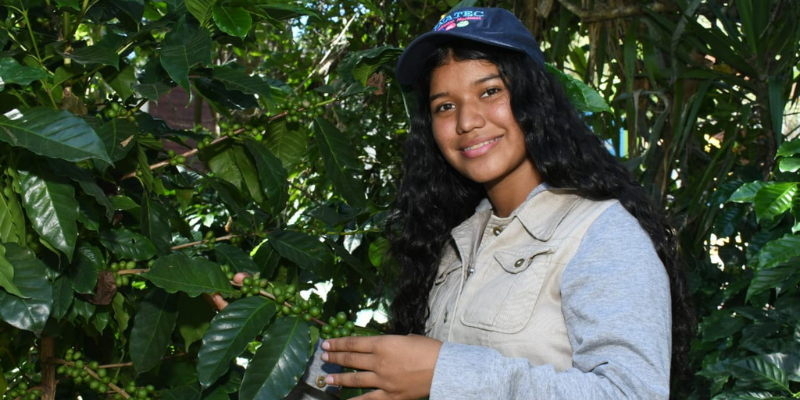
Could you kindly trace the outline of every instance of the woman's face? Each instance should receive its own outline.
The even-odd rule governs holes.
[[[531,183],[538,182],[538,174],[532,162],[527,156],[523,133],[512,113],[510,94],[499,74],[497,66],[491,62],[480,60],[457,61],[450,59],[447,63],[433,70],[431,74],[430,101],[434,139],[445,158],[456,170],[469,179],[482,184],[490,191],[497,186],[530,190]]]

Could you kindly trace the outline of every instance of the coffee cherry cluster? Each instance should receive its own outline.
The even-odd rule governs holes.
[[[286,121],[290,123],[298,123],[302,120],[312,119],[321,116],[324,112],[323,107],[318,107],[319,97],[315,92],[306,92],[288,100],[286,104],[287,112]]]
[[[145,387],[136,387],[135,383],[131,382],[124,390],[133,398],[143,400],[151,400],[152,396],[155,391],[155,387],[152,385],[148,385]],[[120,400],[122,397],[118,392],[114,397],[116,400],[118,395]]]
[[[355,331],[355,325],[353,321],[349,321],[346,314],[343,312],[338,312],[335,316],[331,316],[328,320],[328,324],[322,325],[321,330],[321,336],[323,339],[344,337],[352,335]]]
[[[231,138],[235,136],[238,131],[242,129],[242,124],[237,122],[231,123],[224,120],[219,121],[220,133],[222,135],[226,135]]]
[[[211,145],[212,141],[211,137],[206,136],[208,137],[204,137],[201,141],[198,141],[196,146],[198,150],[202,150],[207,147]]]
[[[122,260],[118,262],[112,262],[108,268],[115,273],[115,284],[119,287],[126,286],[130,285],[130,277],[127,275],[118,275],[117,272],[121,270],[136,269],[136,262],[131,260],[132,261],[126,261]]]
[[[4,399],[11,400],[11,399],[30,400],[35,400],[40,399],[42,395],[42,391],[37,388],[30,391],[27,381],[21,381],[13,387],[9,387],[5,393]]]
[[[108,384],[112,382],[116,384],[105,369],[100,369],[97,361],[86,362],[82,357],[82,353],[69,348],[64,356],[64,360],[73,363],[66,365],[61,365],[57,368],[56,372],[67,377],[71,377],[75,385],[81,385],[85,383],[89,388],[99,393],[104,393],[108,391]],[[86,367],[94,371],[100,379],[96,379],[90,375]]]
[[[242,284],[240,290],[245,296],[250,297],[254,295],[258,295],[260,291],[266,288],[268,284],[268,279],[260,278],[260,274],[256,272],[252,277],[248,276],[243,279]],[[226,265],[222,267],[228,267]],[[222,269],[225,271],[225,268]]]
[[[169,157],[169,164],[172,166],[182,165],[186,163],[186,159],[185,157],[181,155],[177,155],[175,151],[173,150],[168,150],[167,153]]]
[[[103,115],[108,119],[121,118],[126,119],[130,122],[136,122],[132,111],[124,108],[117,102],[110,102],[103,110]]]
[[[215,235],[213,231],[207,231],[204,236],[205,244],[209,250],[210,250],[214,249],[215,245],[216,239]],[[228,279],[232,281],[232,277]]]

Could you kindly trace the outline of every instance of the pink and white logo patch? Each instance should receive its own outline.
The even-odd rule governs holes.
[[[468,26],[471,21],[479,21],[483,19],[484,11],[458,11],[444,17],[434,28],[434,31],[448,31],[455,28],[462,28]]]

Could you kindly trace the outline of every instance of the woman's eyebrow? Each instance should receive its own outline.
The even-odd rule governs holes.
[[[489,81],[500,78],[502,77],[498,74],[490,75],[480,78],[473,82],[472,86],[476,86]],[[432,102],[437,99],[446,96],[450,93],[446,92],[440,92],[429,97],[429,102]]]

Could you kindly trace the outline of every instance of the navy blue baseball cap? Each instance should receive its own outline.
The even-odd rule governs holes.
[[[509,11],[499,8],[490,8],[468,7],[452,11],[443,17],[431,32],[425,33],[417,38],[408,45],[400,57],[396,69],[397,80],[404,85],[413,85],[416,81],[423,64],[427,58],[436,48],[454,39],[464,39],[525,53],[538,63],[544,65],[544,57],[538,44],[528,29]]]

